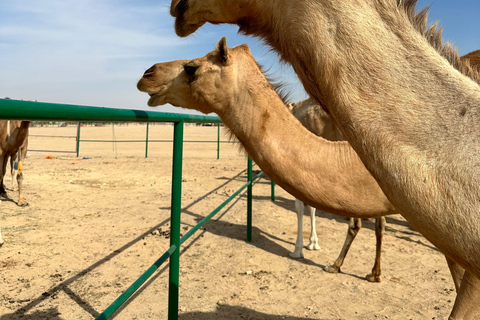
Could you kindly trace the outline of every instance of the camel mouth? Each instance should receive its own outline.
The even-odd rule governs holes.
[[[177,17],[175,20],[175,31],[178,37],[186,37],[192,34],[205,24],[205,23],[192,24],[188,24],[182,17]]]
[[[189,9],[189,4],[187,0],[173,0],[171,7],[171,15],[175,17],[175,31],[178,36],[182,37],[186,37],[193,33],[198,29],[205,24],[206,21],[202,22],[192,23],[186,17],[187,13]]]
[[[166,104],[166,99],[163,93],[167,90],[165,86],[161,86],[160,88],[156,88],[143,78],[142,77],[137,84],[137,89],[142,92],[147,93],[150,97],[147,103],[148,106],[153,107],[164,104]]]
[[[155,107],[157,106],[166,104],[166,98],[162,91],[164,91],[165,90],[160,90],[157,92],[148,92],[148,94],[150,97],[147,103],[148,106],[151,107]]]

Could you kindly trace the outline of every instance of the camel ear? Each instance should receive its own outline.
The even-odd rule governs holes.
[[[223,62],[226,63],[228,60],[228,50],[226,38],[224,35],[219,41],[217,45],[217,49],[219,52],[219,54]]]

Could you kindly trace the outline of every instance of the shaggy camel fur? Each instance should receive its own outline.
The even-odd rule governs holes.
[[[275,182],[293,195],[308,194],[309,203],[318,209],[348,217],[368,218],[397,213],[348,143],[344,141],[332,142],[312,134],[294,118],[266,78],[250,53],[248,46],[244,45],[227,50],[226,41],[223,37],[218,44],[218,49],[201,58],[190,60],[181,60],[156,64],[147,71],[137,85],[138,89],[150,94],[149,106],[161,105],[166,103],[207,113],[215,112],[220,116],[225,124],[263,171]],[[367,276],[368,281],[380,281],[380,264],[375,264],[371,275]],[[285,155],[301,154],[304,149],[315,150],[315,154],[304,157],[290,157]],[[377,234],[377,239],[382,236]]]
[[[287,103],[287,107],[294,116],[303,126],[316,135],[331,141],[340,141],[344,140],[341,133],[333,122],[331,118],[312,98],[295,103]],[[318,239],[315,226],[315,208],[305,204],[297,198],[295,204],[297,215],[297,237],[295,245],[295,250],[288,255],[294,258],[303,258],[303,214],[307,212],[310,216],[310,223],[311,229],[309,241],[311,242],[305,247],[310,250],[317,250],[320,248],[318,244]],[[349,225],[343,247],[338,257],[332,266],[326,266],[324,270],[331,273],[338,273],[342,265],[350,247],[362,226],[362,222],[360,218],[351,217],[349,220]],[[373,282],[380,282],[381,266],[380,268],[381,254],[381,248],[385,226],[385,217],[375,217],[375,231],[377,240],[377,244],[375,262],[371,274],[367,275],[366,280]],[[338,172],[339,175],[344,174],[348,175],[351,172]],[[379,201],[384,201],[385,197],[383,195]],[[371,199],[372,202],[377,199]],[[335,170],[335,168],[330,169]]]
[[[237,24],[243,33],[260,37],[292,65],[308,93],[329,110],[334,120],[389,199],[408,221],[450,259],[466,269],[450,319],[480,319],[480,198],[480,133],[478,129],[480,118],[480,85],[470,78],[479,79],[479,70],[460,60],[456,51],[450,44],[443,44],[437,23],[427,29],[427,9],[415,13],[416,0],[388,0],[336,1],[314,0],[295,1],[285,0],[172,0],[171,13],[176,17],[175,28],[178,35],[187,36],[207,22]],[[308,204],[308,195],[304,194],[304,199]]]

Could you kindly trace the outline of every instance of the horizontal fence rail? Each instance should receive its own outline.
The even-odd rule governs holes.
[[[121,122],[176,122],[183,121],[186,123],[221,123],[220,118],[215,116],[207,116],[149,111],[113,108],[50,103],[26,101],[6,99],[0,99],[0,119],[13,120],[67,121],[74,121]]]
[[[28,152],[37,152],[66,153],[73,153],[77,155],[78,158],[78,145],[77,143],[75,144],[77,149],[73,151],[63,150],[44,150],[34,149],[28,148]],[[55,139],[59,138],[64,139],[73,139],[77,140],[77,136],[65,136],[45,135],[40,135],[30,134],[27,136],[32,137],[46,138]]]
[[[164,122],[174,122],[173,155],[171,209],[170,238],[170,246],[168,250],[121,295],[103,312],[96,319],[109,319],[128,299],[166,260],[170,258],[169,273],[169,287],[168,320],[178,320],[179,272],[179,263],[180,245],[192,235],[205,223],[221,210],[229,202],[247,188],[247,241],[251,241],[252,233],[252,183],[264,173],[261,172],[252,178],[252,160],[248,158],[247,171],[247,183],[244,185],[182,237],[180,239],[182,175],[183,141],[183,128],[185,122],[194,123],[221,123],[220,118],[212,116],[188,115],[184,114],[153,112],[137,110],[119,109],[100,107],[35,102],[5,99],[0,99],[0,119],[15,120],[77,121],[114,122],[148,122]],[[273,183],[272,185],[272,201],[273,199]],[[80,140],[78,131],[77,140]]]

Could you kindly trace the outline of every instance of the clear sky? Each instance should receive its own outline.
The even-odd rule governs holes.
[[[213,50],[216,43],[225,34],[229,47],[244,43],[249,44],[257,61],[269,70],[270,75],[287,83],[287,89],[292,92],[291,100],[300,100],[306,97],[301,85],[290,67],[279,64],[277,56],[258,40],[238,35],[236,26],[226,25],[206,25],[189,38],[180,38],[175,35],[173,26],[174,20],[169,14],[170,0],[0,0],[0,98],[8,97],[16,99],[135,109],[144,109],[168,112],[186,112],[168,105],[151,109],[146,104],[149,96],[136,90],[136,83],[146,69],[155,63],[179,59],[197,58]],[[444,38],[455,44],[462,55],[480,48],[480,0],[419,0],[419,9],[431,4],[429,22],[439,20],[444,27]]]

